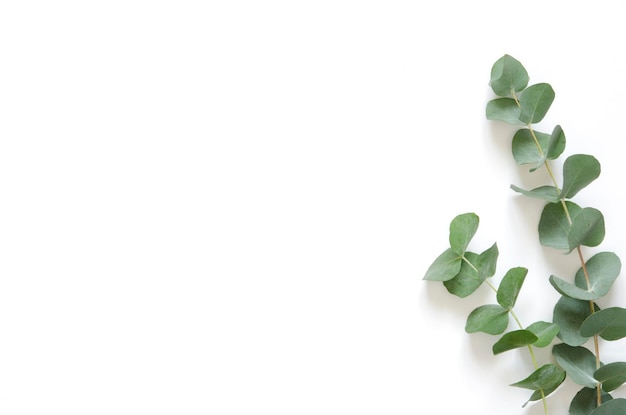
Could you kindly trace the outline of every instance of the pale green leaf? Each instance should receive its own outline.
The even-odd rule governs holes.
[[[541,165],[545,159],[549,141],[550,141],[550,135],[536,131],[532,131],[527,128],[523,128],[518,130],[514,135],[512,141],[512,154],[517,164],[522,165],[526,164]]]
[[[563,166],[563,184],[560,198],[570,199],[574,196],[581,190],[598,178],[601,172],[601,168],[600,164],[596,158],[590,155],[578,154],[567,158]]]
[[[554,91],[550,85],[546,83],[539,83],[528,87],[523,91],[519,97],[519,102],[521,109],[519,117],[520,121],[526,124],[531,124],[540,122],[544,117],[549,109],[555,97]]]
[[[583,322],[591,313],[590,301],[576,300],[562,295],[555,306],[553,314],[553,320],[560,328],[558,336],[563,342],[571,346],[579,346],[585,343],[591,336],[582,336],[580,333],[580,328]],[[597,305],[595,305],[595,309],[598,310]]]
[[[605,229],[604,218],[602,214],[599,210],[593,208],[587,207],[574,214],[570,213],[572,221],[568,236],[568,243],[570,252],[580,245],[592,247],[598,246],[603,240],[605,235]]]
[[[559,202],[559,193],[558,189],[554,186],[545,185],[531,190],[525,190],[514,185],[511,185],[511,188],[515,191],[529,197],[540,199],[544,200],[548,202],[553,203]]]
[[[545,206],[542,212],[539,223],[539,235],[540,243],[544,246],[548,246],[553,248],[570,250],[569,240],[570,230],[571,227],[566,213],[561,202],[558,203],[550,203]],[[582,209],[572,202],[568,201],[565,203],[571,216],[577,215]]]
[[[499,96],[508,96],[515,92],[521,91],[527,86],[529,79],[528,73],[521,63],[510,55],[504,55],[493,64],[491,71],[490,85],[494,92]]]
[[[527,329],[535,334],[539,338],[533,345],[537,347],[545,347],[549,345],[557,335],[559,331],[559,326],[556,324],[543,321],[539,321],[534,323],[527,327]]]
[[[613,399],[603,404],[599,407],[592,411],[590,415],[626,415],[626,399],[622,398],[616,398],[618,399]]]
[[[525,125],[519,119],[520,109],[514,99],[510,98],[496,98],[488,102],[486,108],[486,118],[495,121],[502,121],[514,125]]]
[[[600,252],[593,256],[586,262],[585,267],[581,267],[576,274],[575,279],[575,285],[553,276],[550,277],[550,282],[558,292],[569,297],[581,300],[596,300],[606,295],[609,291],[621,270],[621,262],[618,256],[611,252]],[[585,270],[587,274],[585,277]]]

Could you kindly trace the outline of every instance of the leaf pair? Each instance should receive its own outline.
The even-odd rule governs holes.
[[[603,241],[605,234],[604,217],[599,210],[592,208],[582,208],[574,203],[566,201],[547,204],[543,209],[539,223],[539,238],[542,245],[565,250],[569,252],[582,245],[592,247],[599,245]]]
[[[596,254],[588,260],[585,265],[578,270],[575,276],[575,284],[568,283],[562,279],[552,275],[549,280],[553,287],[561,294],[574,299],[583,300],[596,300],[607,295],[621,271],[621,262],[618,256],[611,252],[601,252]]]

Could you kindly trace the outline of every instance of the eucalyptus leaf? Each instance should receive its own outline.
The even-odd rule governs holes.
[[[596,370],[594,376],[596,380],[602,383],[602,389],[607,392],[613,391],[626,382],[626,362],[614,362],[605,365]]]
[[[496,297],[499,304],[510,311],[514,306],[524,281],[528,272],[527,268],[519,267],[509,269],[503,278],[498,288]]]
[[[477,230],[479,225],[479,217],[473,213],[467,213],[456,216],[451,222],[449,238],[450,246],[454,252],[461,256],[464,254],[466,249]]]
[[[520,109],[516,101],[511,98],[497,98],[488,102],[486,108],[486,118],[495,121],[502,121],[514,125],[524,125],[524,123],[519,120]]]
[[[511,386],[534,390],[542,390],[553,388],[561,384],[565,377],[565,372],[554,364],[545,364],[536,370],[528,377],[520,381],[510,385]]]
[[[547,159],[553,160],[559,157],[563,152],[565,148],[566,144],[566,138],[563,130],[560,125],[556,125],[551,133],[546,154]]]
[[[571,402],[569,409],[569,415],[590,415],[597,406],[597,392],[596,388],[582,388],[576,395]],[[607,402],[613,399],[611,395],[603,391],[602,390],[601,397],[602,402]]]
[[[611,341],[621,339],[626,337],[626,309],[619,307],[611,307],[596,312],[585,319],[581,325],[580,330],[581,335],[589,337],[596,335],[600,335],[603,339]]]
[[[527,327],[527,330],[531,331],[536,335],[538,339],[533,345],[537,347],[545,347],[549,345],[554,339],[557,335],[559,331],[559,326],[556,324],[543,321],[539,321],[534,323]]]
[[[554,186],[547,185],[541,186],[531,190],[525,190],[514,185],[511,185],[511,188],[515,191],[529,197],[540,199],[544,200],[551,203],[555,203],[559,202],[559,190]]]
[[[534,391],[528,401],[521,407],[525,407],[528,402],[541,400],[542,399],[546,397],[556,390],[560,385],[561,384],[558,384],[550,388],[539,390]]]
[[[452,279],[461,271],[461,257],[450,248],[449,248],[438,256],[428,269],[423,279],[431,281],[447,281]]]
[[[567,158],[563,166],[563,184],[560,198],[568,199],[573,197],[581,190],[598,178],[601,172],[601,168],[600,164],[596,158],[590,155],[578,154]]]
[[[535,166],[543,164],[546,158],[546,153],[548,149],[548,145],[550,140],[550,135],[541,132],[533,131],[527,128],[523,128],[518,130],[514,135],[512,141],[512,152],[514,159],[518,165],[531,164],[535,165]]]
[[[560,293],[569,297],[581,300],[596,300],[606,295],[621,272],[621,262],[618,256],[611,252],[601,252],[596,254],[587,261],[584,268],[582,266],[577,272],[575,278],[575,285],[554,276],[550,276],[550,282],[555,289]],[[585,275],[585,270],[588,277],[589,281]]]
[[[524,89],[527,85],[529,81],[529,77],[527,71],[519,61],[507,54],[503,56],[494,63],[491,70],[491,74],[490,85],[496,95],[501,96],[509,96],[513,92],[518,92]]]
[[[540,122],[544,117],[548,111],[555,97],[555,92],[549,84],[545,83],[539,83],[528,87],[523,91],[519,97],[520,110],[519,120],[526,124],[532,124]]]
[[[590,415],[626,415],[626,399],[622,398],[616,398],[618,399],[613,399],[603,404],[599,407],[592,411]]]
[[[580,329],[583,322],[591,313],[591,307],[589,301],[578,300],[563,296],[558,301],[554,308],[553,317],[553,322],[561,328],[557,336],[565,343],[571,346],[580,346],[586,342],[591,336],[584,336],[580,334]],[[595,310],[598,310],[598,306],[594,304]]]
[[[568,236],[568,243],[570,252],[577,247],[582,245],[590,247],[598,246],[603,240],[605,235],[605,229],[604,218],[601,212],[596,209],[587,207],[582,209],[575,214],[571,214],[572,222]]]
[[[564,203],[570,215],[576,215],[583,209],[572,202],[568,201],[566,202],[550,203],[545,206],[542,212],[538,226],[540,243],[544,246],[551,247],[557,249],[564,249],[570,251],[569,235],[571,226],[569,222],[568,216],[563,206]]]
[[[563,343],[553,346],[552,353],[559,366],[566,371],[568,377],[577,384],[590,388],[595,388],[598,382],[594,377],[594,373],[596,370],[596,359],[594,354],[585,347],[579,346],[574,347]]]
[[[476,291],[486,279],[492,277],[495,273],[497,263],[498,251],[497,244],[493,244],[491,247],[479,255],[471,252],[466,252],[464,257],[466,261],[462,261],[461,269],[458,275],[454,278],[443,283],[450,293],[462,298],[466,297]]]
[[[465,329],[467,333],[482,332],[494,335],[503,333],[506,329],[509,321],[508,314],[508,310],[498,305],[483,305],[473,310],[468,317]]]
[[[539,339],[535,334],[528,330],[516,330],[505,334],[492,346],[492,351],[494,355],[502,353],[506,351],[511,350],[533,344]]]

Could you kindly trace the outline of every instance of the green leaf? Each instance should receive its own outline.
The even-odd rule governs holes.
[[[570,250],[569,237],[571,227],[569,221],[561,202],[557,203],[550,203],[545,206],[542,212],[538,226],[540,243],[544,246],[560,249]],[[577,205],[570,201],[564,202],[571,216],[577,215],[582,209]]]
[[[545,347],[549,345],[557,335],[559,331],[559,326],[556,324],[543,321],[539,321],[534,323],[527,327],[527,329],[535,334],[539,338],[533,345],[537,347]]]
[[[567,158],[563,166],[563,187],[561,193],[560,198],[564,198],[569,199],[576,195],[577,193],[599,177],[601,170],[600,164],[596,158],[590,155],[578,154]]]
[[[589,301],[578,300],[563,296],[559,300],[555,306],[553,314],[553,320],[560,328],[558,336],[563,342],[571,346],[579,346],[585,343],[591,336],[586,336],[581,335],[580,330],[583,321],[591,314],[591,310]],[[598,306],[594,304],[596,310],[598,310]]]
[[[452,249],[455,252],[461,257],[465,252],[469,243],[477,231],[479,223],[479,217],[473,213],[467,213],[456,216],[451,222],[450,227],[449,241]]]
[[[492,350],[493,354],[496,355],[504,352],[510,350],[529,345],[535,343],[538,339],[538,337],[530,331],[526,330],[516,330],[505,334],[493,345]]]
[[[561,384],[558,384],[553,387],[546,389],[534,391],[529,399],[522,407],[525,407],[528,402],[541,400],[545,397],[546,397],[556,390],[560,385]]]
[[[566,138],[564,133],[560,125],[556,125],[551,133],[546,154],[547,158],[552,160],[558,158],[563,152],[565,148],[566,142]]]
[[[577,272],[574,285],[554,276],[550,276],[550,282],[555,289],[560,293],[569,297],[581,300],[596,300],[606,295],[609,291],[621,270],[621,261],[614,253],[608,252],[600,252],[587,261],[584,269],[582,266]],[[585,268],[589,278],[589,288],[585,274]]]
[[[513,308],[524,281],[528,271],[526,268],[521,267],[517,267],[511,269],[506,273],[501,282],[497,291],[497,302],[503,307],[509,310]]]
[[[613,362],[605,365],[596,370],[594,376],[598,381],[602,383],[602,389],[607,392],[613,391],[626,382],[626,362]]]
[[[626,399],[622,398],[616,398],[618,399],[613,399],[603,404],[599,407],[593,411],[592,411],[590,415],[626,415]]]
[[[491,247],[479,255],[471,252],[465,252],[465,259],[467,260],[462,262],[461,269],[458,275],[454,278],[444,282],[444,285],[450,293],[462,298],[467,297],[478,289],[486,279],[492,277],[495,273],[498,254],[498,249],[495,243]]]
[[[568,377],[577,384],[590,388],[595,388],[598,382],[594,377],[594,373],[596,370],[596,362],[595,355],[585,347],[578,346],[574,347],[563,343],[553,346],[552,353],[559,366],[566,371]]]
[[[569,415],[590,415],[597,406],[597,392],[595,388],[582,388],[576,395],[571,402],[569,409]],[[601,398],[604,403],[613,399],[611,395],[603,391],[602,390]]]
[[[488,101],[486,108],[486,117],[488,120],[501,121],[514,125],[525,125],[519,119],[520,109],[514,99],[510,98],[498,98]]]
[[[561,384],[565,377],[565,372],[553,364],[546,364],[536,370],[528,377],[520,381],[510,385],[511,386],[534,390],[550,389]]]
[[[529,79],[527,71],[519,61],[507,54],[503,56],[494,63],[491,70],[491,74],[490,85],[496,95],[501,96],[509,96],[513,92],[518,92],[522,90],[527,86]]]
[[[483,305],[472,311],[468,317],[465,329],[467,333],[482,332],[494,335],[503,333],[506,329],[508,325],[508,310],[507,310],[499,305]]]
[[[601,212],[596,209],[587,207],[574,214],[570,213],[572,221],[568,236],[568,243],[570,252],[580,245],[592,247],[598,246],[603,240],[605,235],[605,229],[604,218]]]
[[[512,152],[514,159],[518,165],[531,164],[535,165],[536,167],[544,162],[548,145],[550,139],[550,135],[536,131],[532,131],[527,128],[523,128],[518,130],[514,135],[512,141]]]
[[[530,197],[541,199],[551,203],[555,203],[559,202],[559,193],[558,189],[554,186],[541,186],[537,188],[533,189],[529,191],[518,187],[514,185],[511,185],[511,188],[515,191],[524,195]]]
[[[589,337],[596,335],[600,335],[604,339],[609,341],[616,340],[626,337],[626,309],[619,307],[610,307],[596,312],[585,319],[581,325],[580,329],[581,335]]]
[[[447,281],[452,279],[461,271],[461,257],[454,252],[451,248],[449,248],[436,258],[427,271],[423,279],[431,281]]]
[[[527,87],[521,94],[519,98],[519,102],[521,109],[519,117],[520,121],[526,124],[531,124],[540,122],[546,114],[555,98],[555,92],[549,84],[545,83],[540,83]]]

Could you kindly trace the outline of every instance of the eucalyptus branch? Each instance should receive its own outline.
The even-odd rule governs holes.
[[[577,154],[567,157],[563,163],[562,183],[558,182],[550,163],[564,154],[566,141],[564,131],[558,124],[550,134],[537,131],[533,126],[542,121],[554,101],[555,92],[547,82],[530,85],[528,73],[519,61],[505,54],[492,66],[490,86],[497,97],[486,104],[487,119],[504,122],[521,127],[512,137],[512,155],[518,165],[530,165],[530,173],[544,166],[552,183],[529,190],[512,185],[513,190],[523,195],[541,200],[545,203],[538,225],[538,234],[541,245],[571,253],[576,251],[581,266],[570,281],[551,275],[548,281],[561,296],[554,307],[552,321],[538,321],[524,329],[513,308],[528,271],[523,267],[512,268],[505,274],[497,288],[488,280],[495,275],[498,252],[496,244],[479,254],[466,250],[478,227],[479,217],[473,213],[460,214],[450,222],[449,246],[431,265],[424,276],[424,280],[441,281],[450,293],[459,297],[467,297],[485,282],[496,294],[497,304],[480,305],[468,315],[465,329],[467,333],[481,332],[501,336],[491,348],[495,354],[522,347],[528,347],[535,370],[528,377],[511,385],[533,390],[530,401],[542,400],[545,415],[549,412],[546,397],[555,391],[566,377],[583,388],[572,398],[569,411],[570,415],[606,415],[626,414],[626,399],[612,397],[609,393],[626,383],[626,362],[602,363],[600,356],[600,340],[613,341],[626,337],[626,309],[619,307],[600,308],[596,303],[607,295],[621,271],[621,261],[614,252],[599,252],[585,260],[581,247],[598,247],[605,238],[605,222],[602,213],[595,208],[578,206],[571,199],[601,175],[600,163],[591,155]],[[538,366],[533,348],[550,346],[555,362]],[[520,329],[507,331],[510,315]],[[593,352],[584,345],[593,342]]]

